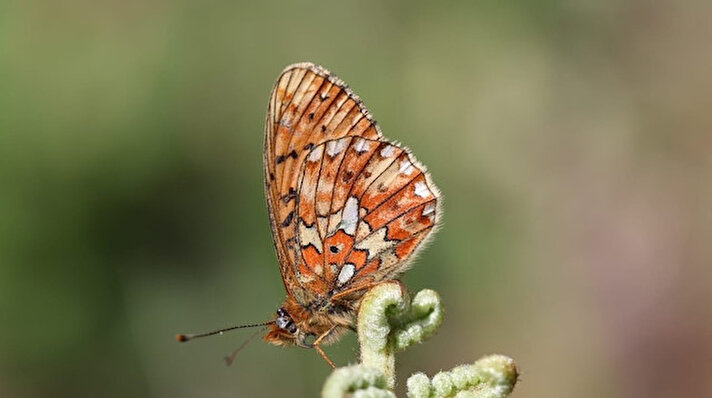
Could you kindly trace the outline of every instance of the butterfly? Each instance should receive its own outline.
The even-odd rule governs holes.
[[[355,320],[361,298],[372,287],[382,282],[394,280],[407,269],[419,248],[426,242],[438,224],[439,192],[425,169],[407,149],[383,137],[378,125],[357,95],[341,80],[322,67],[311,63],[297,63],[284,68],[273,88],[267,110],[264,143],[264,187],[272,235],[282,279],[286,292],[286,298],[271,320],[261,324],[268,328],[263,340],[274,345],[313,348],[334,368],[333,363],[319,347],[336,341],[348,330],[356,330]],[[203,335],[178,335],[179,342]]]

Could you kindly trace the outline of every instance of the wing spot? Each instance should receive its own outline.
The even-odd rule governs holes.
[[[435,211],[435,206],[433,203],[429,203],[431,204],[426,205],[423,210],[422,212],[422,216],[427,216],[434,213]]]
[[[410,161],[407,159],[403,159],[400,164],[399,172],[404,175],[408,176],[409,175],[413,172],[414,168]]]
[[[353,276],[355,272],[355,268],[354,264],[348,263],[342,267],[337,279],[339,287],[340,286],[344,284],[350,280]]]
[[[338,154],[344,149],[345,143],[343,140],[336,140],[334,141],[329,141],[326,146],[326,151],[329,156],[333,158],[334,157]]]
[[[426,185],[422,182],[416,182],[414,186],[414,191],[415,195],[421,197],[421,198],[425,198],[429,196],[429,191]]]
[[[291,211],[285,218],[281,224],[281,226],[285,228],[289,226],[292,222],[294,215],[294,211]]]
[[[274,173],[269,173],[269,179],[272,181],[276,180],[275,179],[275,177]]]
[[[330,246],[330,251],[333,253],[337,253],[339,252],[339,248],[336,246]]]
[[[277,165],[283,163],[286,159],[287,158],[283,155],[280,155],[276,157],[275,161]]]
[[[291,200],[296,198],[297,197],[297,193],[295,189],[292,187],[290,187],[288,193],[283,196],[282,199],[285,204],[289,202]]]
[[[322,133],[326,133],[326,129],[327,130],[325,125],[321,125],[321,127],[320,128]]]
[[[320,96],[320,100],[323,101],[329,98],[328,94],[326,93],[321,93]]]
[[[314,144],[312,143],[308,143],[308,144],[304,146],[304,150],[309,150],[313,148],[314,146]]]
[[[354,149],[359,155],[369,150],[369,142],[362,138],[360,138],[356,143],[354,146]]]
[[[306,225],[302,218],[299,224],[299,229],[298,234],[303,248],[307,247],[311,245],[316,249],[317,253],[322,254],[323,250],[323,246],[321,238],[318,232],[317,227],[314,223],[310,226]]]
[[[354,249],[365,250],[368,252],[367,262],[369,261],[380,253],[382,253],[386,250],[393,248],[399,241],[395,240],[389,240],[387,237],[387,227],[382,227],[354,245]]]
[[[421,214],[423,216],[421,217],[426,217],[430,219],[431,223],[434,219],[436,207],[434,203],[428,203],[424,208]]]
[[[293,158],[294,159],[298,158],[296,157],[298,156],[296,151],[294,150],[293,150],[287,155]]]
[[[351,196],[346,202],[343,210],[341,223],[341,227],[345,233],[351,236],[355,235],[358,219],[358,211],[359,207],[358,198]]]
[[[353,178],[354,174],[354,172],[350,170],[348,170],[343,174],[342,179],[343,183],[347,183]]]
[[[312,112],[308,114],[308,117],[311,122],[314,118],[314,112]]]
[[[310,162],[316,162],[320,160],[322,156],[323,152],[323,146],[318,146],[316,149],[312,150],[307,159]]]
[[[383,147],[380,153],[382,158],[387,158],[393,155],[394,151],[395,151],[395,147],[391,145],[390,145]]]

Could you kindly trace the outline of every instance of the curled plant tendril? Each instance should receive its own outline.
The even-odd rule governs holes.
[[[448,397],[467,398],[496,398],[505,397],[510,394],[518,378],[518,371],[512,359],[502,355],[490,355],[482,358],[471,365],[463,365],[446,372],[437,373],[430,381],[424,373],[416,373],[407,380],[408,398]]]
[[[417,293],[411,302],[398,282],[386,282],[373,287],[363,298],[358,315],[358,336],[361,349],[361,364],[336,369],[328,378],[322,390],[322,398],[352,397],[357,398],[394,398],[393,388],[395,384],[395,353],[423,341],[434,333],[443,321],[443,310],[439,295],[431,290],[423,290]],[[407,380],[408,398],[444,398],[448,397],[503,398],[511,392],[517,380],[518,372],[513,360],[501,355],[492,355],[481,358],[473,364],[459,366],[447,372],[440,372],[430,379],[423,373],[415,373]]]
[[[336,369],[327,380],[322,390],[322,397],[341,397],[348,396],[366,398],[364,397],[383,398],[395,398],[395,394],[388,390],[386,378],[379,370],[361,365],[355,365]]]

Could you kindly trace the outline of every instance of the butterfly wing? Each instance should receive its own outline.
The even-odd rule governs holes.
[[[297,301],[305,305],[314,299],[393,277],[405,269],[417,250],[435,227],[439,194],[426,171],[407,150],[385,140],[375,122],[358,97],[340,80],[321,67],[304,63],[287,67],[280,76],[272,92],[267,113],[264,154],[265,186],[272,231],[285,288]]]
[[[324,148],[325,142],[347,136],[357,136],[377,140],[382,136],[375,123],[357,96],[351,92],[345,84],[322,67],[307,63],[290,65],[283,71],[274,87],[269,100],[266,122],[264,148],[265,190],[272,233],[279,262],[281,275],[287,292],[301,303],[308,303],[318,294],[322,294],[325,283],[323,276],[303,266],[302,245],[297,240],[299,221],[311,222],[307,213],[301,221],[296,214],[299,182],[308,155],[317,147]],[[315,201],[313,219],[316,219],[316,205]]]
[[[344,291],[394,277],[405,269],[420,245],[425,241],[436,224],[438,192],[424,169],[407,150],[385,140],[347,136],[322,143],[310,151],[302,168],[297,200],[297,235],[302,259],[296,273],[303,283],[321,294],[336,295]]]

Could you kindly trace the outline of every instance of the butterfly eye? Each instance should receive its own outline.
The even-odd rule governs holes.
[[[295,334],[297,331],[297,327],[294,323],[290,315],[283,308],[279,308],[277,311],[278,318],[275,321],[276,326],[281,329],[285,330],[291,334]]]
[[[288,322],[288,319],[284,317],[278,317],[276,320],[276,324],[278,328],[283,329],[287,326]]]
[[[286,317],[278,317],[275,322],[276,322],[277,327],[278,327],[287,331],[292,334],[296,332],[296,326],[291,319],[292,318]]]

